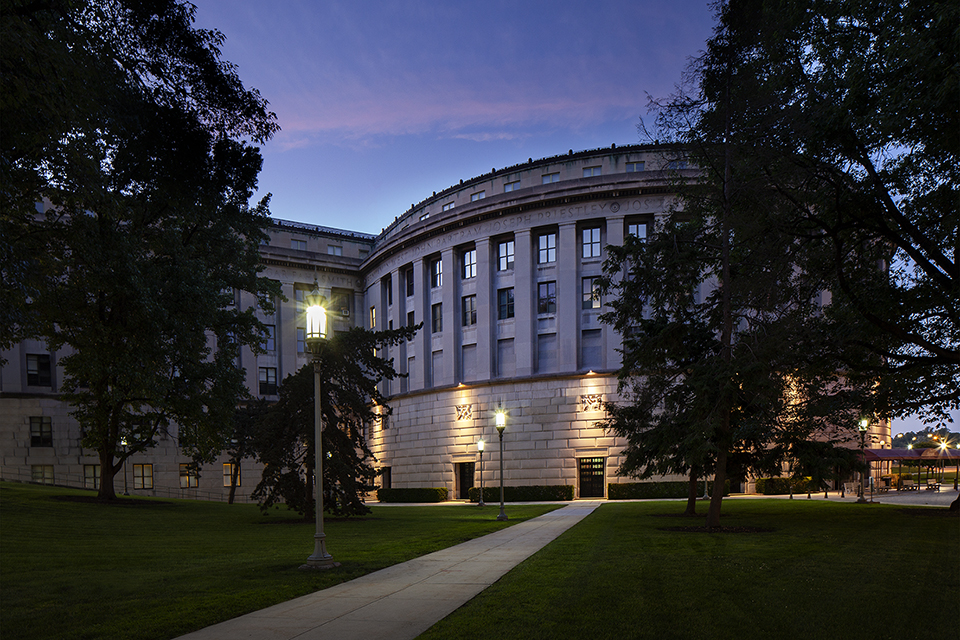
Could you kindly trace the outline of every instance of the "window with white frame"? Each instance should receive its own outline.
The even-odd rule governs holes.
[[[181,463],[179,466],[179,474],[180,488],[197,488],[199,485],[199,470],[195,464],[189,463]]]
[[[513,181],[504,183],[504,193],[511,192],[516,190],[520,188],[520,180]]]
[[[259,391],[260,395],[277,395],[277,369],[274,367],[259,367]]]
[[[463,279],[470,279],[476,277],[477,261],[477,254],[475,249],[471,249],[463,252]]]
[[[153,464],[133,464],[133,473],[134,489],[152,489],[154,485],[153,472]]]
[[[549,314],[556,313],[557,296],[556,289],[556,281],[538,283],[538,314]]]
[[[647,223],[628,223],[627,228],[627,234],[635,237],[642,240],[646,239],[647,233]]]
[[[27,385],[34,386],[48,387],[52,386],[51,363],[49,354],[26,354]]]
[[[553,172],[555,173],[543,174],[542,177],[542,184],[548,184],[555,183],[559,181],[559,172]]]
[[[223,469],[223,487],[229,487],[233,486],[240,487],[241,485],[241,469],[240,465],[232,463],[225,463],[222,465]],[[235,474],[236,479],[235,486],[233,480]]]
[[[645,162],[641,161],[637,161],[633,162],[626,162],[626,172],[640,172],[644,171]]]
[[[54,485],[54,469],[53,465],[31,465],[31,481],[35,483],[45,484]]]
[[[599,281],[598,277],[586,277],[582,279],[582,309],[599,309],[601,305],[599,286]]]
[[[505,271],[514,268],[514,261],[515,245],[513,240],[499,242],[498,249],[498,271]]]
[[[498,290],[498,319],[502,320],[512,318],[514,317],[514,288],[506,288]]]
[[[462,326],[466,327],[476,325],[477,321],[476,294],[462,297]]]
[[[376,306],[371,306],[369,310],[369,329],[375,329],[377,325],[376,310]]]
[[[89,489],[99,489],[100,485],[101,469],[101,465],[97,464],[84,464],[84,476],[83,487]]]
[[[668,162],[667,167],[668,170],[683,170],[687,168],[687,160],[676,160]]]
[[[305,332],[305,328],[299,326],[296,331],[297,331],[297,353],[306,353]]]
[[[343,256],[343,247],[338,245],[327,245],[327,251],[328,255],[339,256]]]
[[[432,304],[431,311],[431,323],[432,333],[441,333],[443,329],[442,303]]]
[[[471,194],[471,202],[474,202],[484,198],[485,196],[485,191],[483,190],[478,192]]]
[[[442,286],[442,260],[438,258],[430,262],[431,284],[431,288],[438,288]]]
[[[556,244],[557,240],[555,232],[554,233],[541,234],[538,238],[538,264],[542,264],[556,262],[557,257],[556,250]]]
[[[297,250],[306,251],[307,247],[307,244],[305,240],[293,239],[291,241],[291,249]]]
[[[442,211],[447,211],[453,208],[454,206],[454,202],[448,202],[442,206]]]
[[[52,424],[52,419],[48,416],[42,416],[38,417],[30,417],[30,447],[53,447]]]
[[[588,177],[597,176],[601,175],[601,166],[592,166],[590,167],[584,167],[582,175],[584,177]]]
[[[268,352],[276,351],[275,337],[276,333],[276,329],[275,325],[264,325],[264,332],[262,335],[262,341],[261,345],[264,350]]]
[[[601,231],[599,227],[594,228],[587,228],[582,230],[582,256],[584,259],[601,257]]]

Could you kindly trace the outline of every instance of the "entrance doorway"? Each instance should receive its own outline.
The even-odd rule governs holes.
[[[474,462],[456,463],[457,471],[457,499],[469,499],[469,489],[474,486],[475,466]]]
[[[605,460],[601,457],[593,458],[578,458],[579,484],[579,498],[604,498],[604,470]]]

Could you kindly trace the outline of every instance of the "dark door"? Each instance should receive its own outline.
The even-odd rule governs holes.
[[[458,491],[458,499],[469,499],[469,489],[474,486],[475,462],[457,463],[458,483],[457,481]]]
[[[579,467],[579,486],[580,490],[579,495],[580,498],[600,498],[604,497],[604,458],[598,457],[596,458],[582,458],[578,459]]]

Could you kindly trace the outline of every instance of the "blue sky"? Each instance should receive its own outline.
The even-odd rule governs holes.
[[[524,161],[578,150],[639,142],[637,127],[650,96],[663,97],[671,93],[690,57],[696,56],[711,33],[714,18],[706,0],[478,1],[416,1],[197,0],[196,26],[219,29],[225,36],[223,58],[235,64],[245,85],[259,90],[277,115],[282,131],[263,147],[264,165],[260,178],[261,194],[272,192],[271,211],[275,217],[376,234],[412,204],[461,180]]]
[[[277,116],[282,130],[262,148],[264,162],[257,199],[269,191],[273,217],[376,234],[412,205],[456,182],[523,161],[579,150],[640,142],[637,126],[647,111],[648,96],[662,98],[673,92],[691,58],[698,55],[713,31],[713,15],[707,0],[437,0],[433,2],[357,0],[197,0],[196,26],[217,29],[226,37],[221,49],[224,59],[235,64],[245,85],[259,90]],[[917,420],[896,421],[892,433],[922,429]]]

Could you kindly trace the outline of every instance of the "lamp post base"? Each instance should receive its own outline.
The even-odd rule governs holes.
[[[497,521],[504,521],[508,520],[508,516],[505,513],[503,507],[501,507],[500,514],[496,517]]]
[[[315,549],[313,554],[307,558],[306,562],[298,568],[302,569],[326,569],[340,566],[340,562],[335,562],[330,554],[325,550],[325,534],[315,535]]]

